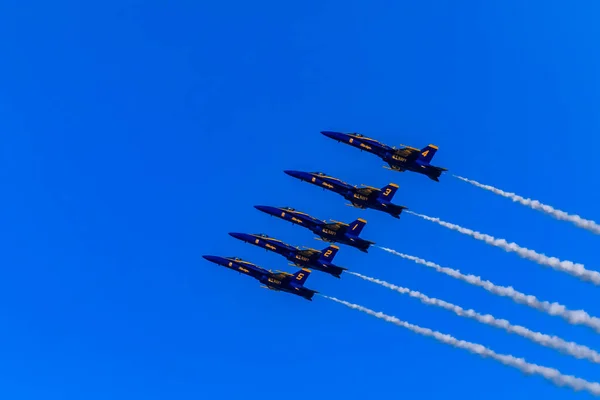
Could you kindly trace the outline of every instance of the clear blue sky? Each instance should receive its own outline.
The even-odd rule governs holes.
[[[434,162],[461,175],[529,196],[588,218],[600,219],[597,158],[600,96],[599,5],[591,0],[568,4],[562,1],[306,1],[298,2],[184,1],[172,2],[116,0],[97,2],[8,0],[0,4],[0,169],[3,195],[0,201],[1,278],[0,283],[0,397],[13,400],[275,398],[300,399],[443,398],[478,399],[584,398],[589,395],[555,387],[544,380],[420,336],[316,296],[314,302],[261,289],[256,281],[202,260],[201,254],[236,255],[268,268],[295,271],[282,259],[227,236],[230,231],[267,233],[295,245],[323,247],[309,232],[256,211],[253,204],[289,205],[320,218],[347,221],[362,217],[369,221],[362,234],[377,243],[471,273],[600,316],[598,288],[407,214],[399,221],[382,214],[345,207],[343,199],[288,177],[283,169],[320,170],[354,184],[381,186],[393,181],[401,186],[395,201],[414,210],[501,237],[548,254],[600,269],[597,236],[473,187],[446,174],[439,184],[416,174],[388,172],[376,158],[323,137],[320,130],[358,131],[392,145],[440,146]],[[348,275],[339,280],[314,271],[306,286],[429,327],[592,380],[598,380],[600,367],[435,308]],[[367,255],[343,246],[337,257],[339,265],[599,349],[599,337],[587,328],[573,326],[373,248]]]

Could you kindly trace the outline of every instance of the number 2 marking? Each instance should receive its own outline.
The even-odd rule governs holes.
[[[332,251],[333,250],[328,250],[324,253],[324,257],[329,257],[331,255]]]

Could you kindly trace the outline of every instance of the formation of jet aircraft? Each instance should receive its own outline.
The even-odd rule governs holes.
[[[261,282],[261,287],[276,291],[280,291],[296,295],[310,301],[317,292],[304,286],[313,269],[338,278],[347,269],[333,264],[333,260],[340,248],[337,244],[355,248],[365,253],[375,242],[359,237],[368,222],[360,217],[349,224],[333,220],[325,221],[290,207],[278,207],[266,205],[254,205],[256,209],[271,216],[287,221],[305,228],[316,235],[316,239],[329,243],[323,250],[293,246],[280,240],[261,233],[247,233],[231,232],[229,236],[285,257],[291,265],[300,269],[293,274],[281,271],[271,271],[237,257],[225,257],[209,255],[202,256],[208,261],[252,277]],[[349,145],[377,156],[387,163],[385,168],[400,172],[409,171],[424,175],[437,182],[446,168],[431,165],[431,160],[438,150],[437,146],[430,144],[421,150],[404,145],[400,148],[392,147],[358,133],[349,133],[321,131],[324,136]],[[391,202],[399,188],[398,184],[390,183],[381,188],[364,185],[355,186],[321,172],[312,172],[285,170],[286,174],[303,182],[307,182],[341,196],[348,201],[347,205],[359,209],[369,209],[387,214],[398,219],[406,206],[396,204]]]

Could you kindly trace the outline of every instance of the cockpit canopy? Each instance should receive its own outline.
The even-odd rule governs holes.
[[[295,209],[290,207],[282,207],[283,210],[290,211],[295,211]]]
[[[267,235],[263,233],[258,233],[260,234],[256,234],[254,235],[260,237],[264,238],[268,238],[268,235]]]

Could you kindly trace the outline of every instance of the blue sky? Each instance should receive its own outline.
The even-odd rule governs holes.
[[[440,184],[415,174],[388,172],[377,158],[322,137],[320,130],[357,131],[392,145],[440,146],[434,162],[455,173],[531,197],[592,219],[600,219],[596,149],[599,144],[600,67],[597,2],[522,1],[480,2],[423,1],[175,2],[112,0],[101,3],[10,1],[0,4],[1,63],[0,108],[0,167],[3,190],[0,206],[3,279],[0,284],[0,362],[0,397],[14,399],[175,399],[222,398],[305,399],[404,397],[477,399],[584,398],[589,395],[555,387],[544,380],[420,336],[321,298],[310,301],[261,289],[256,281],[202,260],[201,254],[236,255],[268,268],[293,271],[284,260],[227,236],[228,231],[266,233],[295,245],[323,247],[309,232],[256,211],[253,204],[289,205],[319,218],[349,221],[362,217],[369,221],[362,235],[383,245],[507,285],[600,316],[599,295],[596,287],[407,214],[399,221],[383,214],[344,207],[344,200],[286,176],[283,169],[322,171],[354,184],[381,186],[393,181],[401,186],[395,201],[414,210],[504,238],[551,255],[600,269],[596,236],[444,175]],[[435,308],[348,275],[339,280],[315,271],[307,282],[307,287],[428,327],[591,380],[598,380],[600,367]],[[336,262],[350,269],[599,349],[599,337],[586,327],[576,327],[373,248],[367,255],[344,246]]]

